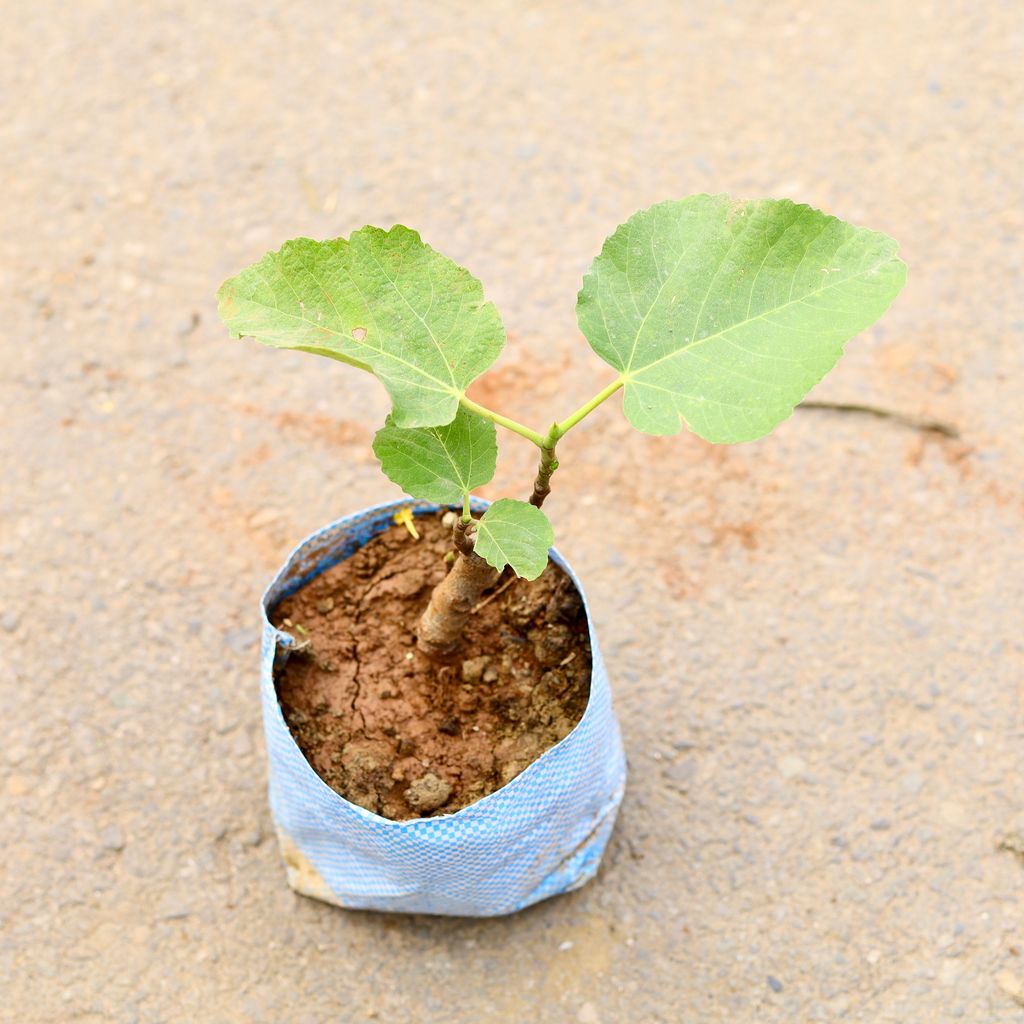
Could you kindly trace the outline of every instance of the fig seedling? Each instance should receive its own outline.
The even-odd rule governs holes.
[[[462,508],[452,536],[458,556],[445,580],[436,588],[418,629],[418,644],[425,653],[440,658],[456,649],[466,620],[483,593],[506,567],[529,580],[543,572],[554,531],[541,508],[559,464],[556,447],[566,433],[620,390],[624,415],[639,431],[657,435],[676,434],[684,425],[711,443],[737,443],[763,437],[790,414],[808,391],[835,365],[848,340],[877,321],[900,291],[907,275],[893,239],[787,200],[737,201],[723,195],[698,195],[642,209],[614,231],[586,274],[577,299],[577,323],[592,348],[616,375],[592,399],[543,431],[534,430],[469,399],[466,388],[495,362],[506,341],[500,316],[474,276],[421,241],[409,227],[363,228],[344,238],[320,242],[298,237],[225,283],[218,292],[220,314],[234,337],[250,336],[265,345],[320,354],[376,376],[389,393],[393,408],[372,446],[386,476],[414,498]],[[498,426],[521,436],[539,449],[539,467],[528,502],[501,497],[477,520],[470,513],[470,493],[489,482],[495,473]]]

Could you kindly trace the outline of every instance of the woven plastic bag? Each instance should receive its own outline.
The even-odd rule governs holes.
[[[269,801],[291,887],[299,892],[343,907],[450,915],[485,916],[508,914],[540,900],[578,888],[594,876],[611,832],[624,789],[626,768],[618,724],[614,715],[607,676],[588,613],[593,671],[587,708],[573,731],[502,788],[457,812],[435,817],[393,822],[346,800],[326,785],[308,763],[288,729],[276,695],[273,672],[282,666],[295,639],[271,625],[268,614],[277,604],[331,566],[348,557],[392,523],[395,512],[410,507],[416,516],[436,511],[437,505],[407,499],[370,508],[335,522],[304,540],[293,552],[262,598],[261,698],[269,764]],[[582,588],[565,561],[552,548],[551,559],[570,575],[586,606]],[[486,503],[474,501],[474,511],[486,509]]]

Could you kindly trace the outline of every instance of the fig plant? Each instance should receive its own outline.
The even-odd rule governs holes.
[[[412,497],[463,509],[452,534],[457,557],[445,580],[437,587],[419,625],[418,644],[426,654],[441,658],[455,649],[472,608],[505,567],[530,580],[543,572],[554,531],[541,508],[558,465],[557,445],[566,433],[621,389],[624,416],[642,433],[676,434],[683,424],[710,443],[751,441],[772,431],[836,363],[846,342],[878,319],[898,294],[907,275],[893,239],[787,200],[737,201],[723,195],[697,195],[655,205],[632,216],[609,237],[585,277],[577,299],[577,323],[591,346],[616,374],[591,400],[540,432],[477,403],[466,395],[468,386],[495,362],[506,340],[500,316],[474,276],[421,241],[409,227],[363,228],[344,238],[320,242],[298,237],[225,283],[218,292],[220,314],[233,336],[325,356],[375,375],[389,393],[393,409],[372,444],[385,474]],[[500,498],[477,520],[470,513],[470,494],[493,479],[497,455],[496,426],[519,435],[538,448],[539,464],[529,501]]]

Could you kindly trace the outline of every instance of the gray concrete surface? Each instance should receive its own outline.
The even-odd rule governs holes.
[[[1021,263],[1022,21],[1016,3],[368,3],[84,3],[8,3],[0,32],[0,291],[2,302],[0,557],[2,871],[0,877],[0,1019],[20,1022],[805,1022],[1009,1022],[1024,1019],[1024,864],[997,843],[1024,826],[1021,606],[1024,595]],[[256,595],[291,543],[327,520],[395,493],[376,471],[368,441],[386,411],[383,396],[339,365],[229,341],[214,316],[218,282],[287,237],[404,221],[481,277],[510,329],[509,351],[479,393],[507,413],[539,425],[584,401],[608,376],[577,334],[572,306],[582,272],[611,228],[643,204],[702,190],[792,195],[899,237],[912,277],[884,323],[857,342],[816,396],[941,418],[963,431],[957,442],[863,416],[801,411],[769,440],[729,450],[633,434],[610,403],[568,440],[550,509],[562,546],[587,582],[616,690],[633,775],[602,875],[585,890],[502,921],[431,920],[341,912],[291,894],[270,833],[256,690]],[[492,496],[524,491],[532,453],[507,436]]]

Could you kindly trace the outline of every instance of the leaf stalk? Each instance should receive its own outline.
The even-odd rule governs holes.
[[[559,465],[556,455],[556,446],[559,440],[573,427],[623,386],[625,380],[620,376],[563,421],[552,424],[540,447],[541,455],[537,474],[529,502],[539,509],[551,490],[550,483],[551,477]]]
[[[624,378],[620,376],[562,422],[553,424],[549,431],[547,440],[557,442],[564,434],[615,393],[624,386]]]
[[[544,435],[475,402],[464,395],[459,399],[463,407],[528,439],[540,449],[541,455],[532,493],[528,501],[539,509],[550,492],[550,479],[559,464],[556,455],[556,445],[565,434],[624,385],[624,379],[621,375],[563,421],[553,423]],[[463,522],[468,521],[468,494],[464,497]]]
[[[463,407],[495,423],[524,437],[539,447],[543,446],[545,439],[543,435],[509,418],[495,412],[473,401],[463,394],[459,399]]]

